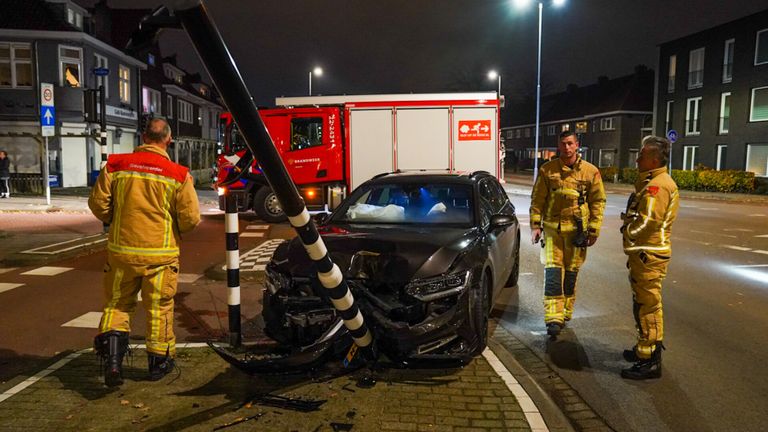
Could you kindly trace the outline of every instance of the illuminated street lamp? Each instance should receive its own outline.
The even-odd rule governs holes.
[[[322,68],[318,67],[316,67],[311,71],[309,73],[309,94],[311,97],[312,93],[312,80],[313,74],[316,76],[322,76],[323,72]]]
[[[542,21],[543,11],[543,1],[538,1],[538,32],[537,55],[537,77],[536,100],[535,142],[534,155],[534,169],[533,178],[535,184],[538,174],[538,159],[540,131],[540,114],[541,70]],[[516,7],[521,8],[527,7],[532,2],[529,0],[513,0]],[[558,7],[565,4],[565,0],[552,0],[552,5]]]
[[[500,74],[495,70],[490,70],[487,75],[489,80],[498,80],[498,98],[501,99],[501,74]]]

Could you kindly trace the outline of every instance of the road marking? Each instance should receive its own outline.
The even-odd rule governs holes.
[[[7,291],[20,287],[24,285],[23,283],[0,283],[0,293],[3,292]]]
[[[762,250],[752,250],[752,252],[762,254],[768,255],[768,251]]]
[[[9,268],[0,268],[0,274],[8,273],[9,272],[13,271],[17,269],[16,267],[13,267]]]
[[[20,274],[23,275],[29,275],[50,276],[54,276],[68,271],[73,270],[73,268],[61,267],[47,266],[37,268]]]
[[[68,322],[61,325],[63,327],[90,328],[98,328],[102,314],[102,312],[88,312]]]
[[[768,234],[763,234],[765,235],[759,235],[753,237],[760,238],[768,238]]]
[[[763,214],[752,214],[748,215],[748,217],[764,217],[767,215]]]
[[[521,276],[525,276],[532,275],[535,273],[529,272],[523,272],[525,273],[520,273]]]
[[[245,227],[248,230],[265,230],[269,229],[269,225],[249,225]]]
[[[247,232],[240,234],[240,237],[258,237],[260,238],[265,236],[265,233],[263,232]]]
[[[749,251],[752,249],[750,248],[732,245],[722,245],[723,247],[739,251]]]
[[[753,232],[753,230],[752,229],[738,228],[726,228],[722,230],[725,231],[729,231],[748,232]]]
[[[702,207],[704,208],[699,208],[699,210],[708,211],[719,211],[719,208]]]
[[[513,394],[524,413],[526,419],[532,431],[537,432],[548,432],[549,430],[546,425],[541,414],[533,401],[523,388],[510,372],[490,349],[486,348],[482,354],[497,374],[504,382],[508,388]]]
[[[102,234],[97,234],[95,235],[87,236],[44,246],[23,251],[20,253],[31,254],[37,254],[52,255],[87,246],[92,245],[106,241],[108,239]],[[43,249],[52,248],[56,246],[63,246],[71,243],[78,242],[88,239],[92,239],[93,238],[97,238],[96,240],[82,243],[74,244],[76,245],[48,251],[44,251]]]
[[[754,265],[737,265],[733,267],[745,268],[764,267],[768,267],[768,264],[758,264]],[[763,252],[765,252],[764,250]]]
[[[203,274],[197,274],[181,273],[178,277],[178,282],[181,283],[193,283],[203,276],[201,275]]]
[[[684,208],[691,208],[695,209],[699,206],[691,205],[680,204],[679,207]]]
[[[268,262],[271,258],[278,246],[286,240],[284,239],[271,239],[260,244],[256,247],[248,251],[240,256],[240,272],[246,272],[265,271],[265,265],[260,263]],[[226,271],[226,264],[221,269]]]
[[[737,236],[735,235],[724,234],[714,233],[704,231],[694,230],[690,230],[690,232],[695,233],[703,234],[708,235],[712,235],[712,234],[725,237],[732,238],[737,238]]]

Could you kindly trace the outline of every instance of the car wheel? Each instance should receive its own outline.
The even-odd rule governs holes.
[[[513,287],[518,284],[520,263],[520,255],[519,251],[520,247],[520,234],[519,229],[517,235],[517,240],[515,250],[511,259],[513,263],[513,267],[511,272],[505,284],[505,287]]]
[[[490,281],[486,272],[483,272],[479,286],[473,293],[472,315],[473,325],[476,335],[477,344],[473,355],[479,355],[485,348],[487,344],[488,332],[488,326],[490,306]]]
[[[253,208],[259,217],[266,222],[277,223],[285,221],[287,218],[281,207],[279,202],[275,194],[271,188],[265,186],[259,189],[254,196]]]

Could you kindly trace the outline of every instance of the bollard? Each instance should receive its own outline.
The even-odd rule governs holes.
[[[234,347],[238,347],[242,344],[241,323],[240,294],[239,255],[239,227],[237,205],[235,197],[229,193],[225,192],[225,230],[226,252],[226,266],[228,294],[227,298],[228,308],[229,340],[230,346]]]

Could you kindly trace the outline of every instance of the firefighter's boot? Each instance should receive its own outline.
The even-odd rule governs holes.
[[[628,363],[633,363],[637,362],[641,360],[638,356],[636,352],[634,346],[633,348],[624,350],[622,354],[625,361],[630,362]]]
[[[157,354],[148,353],[148,363],[149,381],[155,381],[159,380],[172,371],[175,366],[175,362],[173,358],[171,358],[167,352],[165,356],[155,355]]]
[[[103,367],[105,385],[109,387],[114,387],[123,384],[122,369],[122,362],[128,350],[129,336],[128,332],[116,331],[110,331],[97,335],[94,339],[94,350],[100,357]]]
[[[621,376],[627,379],[640,380],[660,378],[662,374],[661,371],[662,360],[661,362],[662,350],[665,349],[662,343],[657,343],[654,351],[649,359],[640,359],[630,367],[621,371]]]

